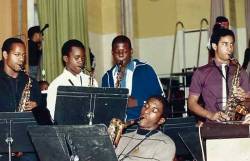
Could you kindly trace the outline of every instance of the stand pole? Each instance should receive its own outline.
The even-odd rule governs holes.
[[[9,161],[11,161],[11,145],[13,141],[13,138],[11,136],[11,127],[12,129],[11,124],[11,119],[9,122],[9,132],[5,141],[8,145],[8,153]]]
[[[87,115],[87,116],[89,119],[89,125],[93,125],[93,122],[92,121],[94,117],[94,113],[93,112],[89,112]]]

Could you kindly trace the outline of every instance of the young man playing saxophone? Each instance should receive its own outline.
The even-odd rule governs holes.
[[[212,52],[216,55],[214,56],[213,60],[206,65],[198,68],[193,75],[191,85],[189,91],[188,104],[188,108],[197,115],[205,119],[203,121],[213,122],[217,122],[228,121],[232,119],[227,114],[223,112],[228,105],[228,98],[231,98],[233,91],[235,97],[236,96],[238,100],[244,101],[247,97],[247,93],[249,90],[249,85],[247,73],[243,70],[240,70],[239,79],[239,86],[235,86],[234,92],[233,90],[232,84],[238,65],[231,62],[231,55],[233,55],[235,38],[234,34],[231,30],[227,29],[218,29],[212,34],[211,41]],[[204,101],[204,108],[198,102],[199,98],[201,94]]]
[[[155,95],[164,95],[164,93],[160,82],[155,72],[151,66],[136,59],[132,60],[132,48],[131,43],[129,38],[123,35],[119,35],[113,39],[112,44],[112,54],[115,65],[111,69],[106,72],[102,78],[102,87],[115,87],[128,88],[129,92],[128,107],[126,112],[127,116],[127,120],[134,119],[139,117],[141,108],[142,108],[143,104],[150,96]]]
[[[9,38],[4,41],[2,48],[3,65],[3,69],[0,73],[0,112],[19,112],[32,111],[36,119],[39,124],[51,124],[49,112],[45,107],[42,107],[41,99],[41,95],[37,81],[31,78],[25,73],[22,70],[24,63],[26,55],[26,51],[24,42],[20,39],[16,38]],[[24,153],[19,152],[13,157],[14,161],[16,159],[20,161],[36,161],[37,159],[34,153]],[[0,161],[7,160],[6,155],[0,157]],[[24,88],[27,86],[28,88]]]
[[[141,110],[139,125],[137,130],[133,132],[124,134],[121,138],[117,147],[115,150],[119,161],[130,161],[134,160],[139,161],[149,160],[166,161],[173,161],[175,155],[176,149],[175,145],[172,139],[160,131],[159,127],[165,122],[164,112],[166,107],[164,98],[161,96],[152,96],[147,99]]]
[[[84,66],[86,57],[85,54],[86,49],[85,48],[81,41],[74,39],[72,39],[67,41],[63,44],[61,52],[62,52],[62,61],[65,68],[61,74],[51,82],[48,88],[47,97],[47,106],[53,119],[54,119],[54,115],[55,109],[57,90],[58,86],[89,86],[90,82],[90,76],[83,73],[82,70]],[[98,86],[97,81],[93,79],[93,86],[96,87]]]

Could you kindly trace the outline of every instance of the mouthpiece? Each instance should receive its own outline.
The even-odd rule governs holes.
[[[230,56],[230,59],[235,59],[233,54],[228,55]]]
[[[26,72],[26,71],[23,65],[20,65],[20,71],[25,72]]]
[[[238,59],[237,61],[237,57],[236,59],[233,54],[228,55],[230,56],[230,59],[229,59],[233,64],[240,65]]]
[[[139,121],[140,123],[140,119],[141,120],[145,117],[140,117],[134,120],[134,121],[138,123]]]
[[[142,118],[144,117],[140,117],[133,120],[130,120],[125,123],[125,127],[128,127],[133,125],[136,124],[140,123],[140,120],[144,119]]]

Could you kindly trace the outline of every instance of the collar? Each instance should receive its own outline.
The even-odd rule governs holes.
[[[214,58],[212,61],[215,65],[219,67],[223,65],[224,64],[226,63],[221,63]],[[229,66],[229,62],[225,64],[227,65],[228,66]]]
[[[3,70],[1,73],[3,74],[3,76],[9,79],[13,79],[13,80],[21,78],[21,77],[25,77],[25,73],[23,72],[18,72],[18,74],[16,78],[14,78],[10,76]]]
[[[76,78],[80,77],[81,73],[80,71],[80,73],[75,75],[71,73],[71,72],[66,69],[66,67],[65,67],[63,72],[70,77],[72,77]]]
[[[134,71],[135,66],[133,61],[130,61],[127,65],[126,69],[132,71]]]
[[[159,129],[158,128],[154,130],[149,130],[141,129],[139,126],[136,133],[140,135],[146,135],[144,136],[148,137],[159,132]]]
[[[135,67],[135,65],[134,61],[131,61],[127,64],[125,69],[127,70],[134,71]],[[116,64],[115,68],[115,72],[118,72],[118,67]]]

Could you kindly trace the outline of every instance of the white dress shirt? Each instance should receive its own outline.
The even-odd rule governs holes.
[[[74,75],[65,68],[63,72],[56,78],[51,82],[48,88],[47,97],[47,108],[49,109],[52,119],[54,119],[55,106],[56,102],[57,90],[58,86],[89,86],[90,76],[85,74],[82,72],[76,75]],[[98,87],[98,84],[96,80],[94,80],[94,87]]]

